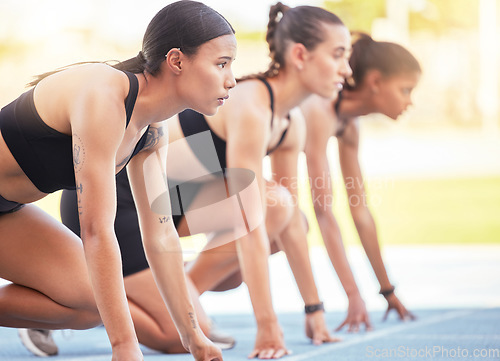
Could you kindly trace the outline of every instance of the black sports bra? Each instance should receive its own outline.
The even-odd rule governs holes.
[[[33,97],[34,87],[3,108],[0,112],[0,131],[10,151],[23,171],[35,186],[44,193],[50,193],[62,189],[75,189],[75,178],[73,165],[72,136],[60,133],[43,122],[35,107]],[[126,127],[129,124],[138,93],[138,81],[135,75],[125,71],[130,83],[129,92],[125,100],[126,116]],[[148,132],[147,130],[137,144],[132,156],[138,153],[144,146]]]
[[[270,105],[272,113],[271,118],[271,129],[272,129],[274,117],[274,95],[272,89],[270,85],[266,79],[262,77],[258,77],[257,79],[261,80],[265,85],[267,88],[269,92],[270,98]],[[268,155],[275,151],[281,144],[283,142],[290,125],[290,123],[289,124],[288,126],[283,132],[277,144],[271,149],[270,148],[267,152],[267,156]],[[291,120],[291,119],[288,115],[289,123]]]

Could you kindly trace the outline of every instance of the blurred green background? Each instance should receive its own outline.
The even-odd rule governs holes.
[[[369,32],[375,39],[399,42],[412,51],[421,63],[423,70],[422,79],[414,94],[414,107],[396,123],[380,115],[367,116],[361,123],[361,137],[360,162],[366,178],[369,205],[377,222],[382,244],[415,244],[500,243],[500,125],[498,108],[499,92],[500,0],[353,0],[299,1],[283,2],[292,6],[303,4],[322,6],[338,14],[350,29]],[[20,94],[34,75],[79,61],[123,59],[135,56],[139,50],[143,33],[152,16],[170,1],[94,0],[75,2],[56,0],[0,0],[0,106],[4,106]],[[234,70],[236,76],[265,69],[268,63],[267,48],[264,38],[269,6],[275,2],[265,0],[243,1],[203,1],[225,15],[236,29],[239,48]],[[347,206],[347,201],[340,175],[335,139],[328,148],[335,186],[335,211],[342,229],[345,242],[350,245],[359,243]],[[320,245],[321,241],[308,194],[305,161],[301,159],[301,206],[307,214],[311,225],[309,237],[311,245]],[[58,218],[58,193],[38,203]]]

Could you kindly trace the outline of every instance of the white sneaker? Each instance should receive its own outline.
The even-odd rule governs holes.
[[[35,355],[40,357],[44,357],[53,356],[58,354],[58,348],[54,341],[52,337],[52,330],[36,329],[18,329],[18,334],[24,346],[31,352]]]

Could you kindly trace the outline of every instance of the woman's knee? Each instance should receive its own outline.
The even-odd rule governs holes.
[[[74,324],[73,329],[82,330],[93,328],[98,326],[102,324],[102,321],[99,314],[96,310],[79,310],[75,309],[75,316],[73,322]]]
[[[221,292],[233,289],[235,289],[241,285],[243,281],[241,271],[238,269],[231,274],[211,289],[210,290],[210,291],[217,292]]]
[[[292,195],[290,193],[285,187],[277,185],[268,185],[267,192],[267,202],[266,225],[269,235],[277,235],[284,229],[292,217],[294,204],[293,203]]]
[[[102,322],[95,300],[93,292],[89,288],[83,287],[79,290],[67,290],[64,295],[59,295],[55,300],[62,305],[72,310],[72,319],[73,329],[87,329],[95,327],[103,323]]]
[[[72,329],[89,329],[101,325],[102,321],[95,301],[93,293],[87,294],[83,292],[81,293],[76,293],[69,295],[67,299],[65,299],[63,305],[71,309],[73,314],[71,323],[74,325]]]

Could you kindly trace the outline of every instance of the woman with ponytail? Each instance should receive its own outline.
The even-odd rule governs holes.
[[[347,57],[350,46],[350,34],[338,16],[321,8],[309,6],[288,7],[279,2],[270,9],[267,36],[271,61],[268,69],[264,72],[243,77],[239,80],[224,108],[216,116],[202,117],[207,126],[195,129],[202,121],[190,112],[182,113],[169,124],[172,142],[210,128],[222,169],[250,169],[255,175],[261,195],[253,199],[259,200],[264,221],[249,233],[233,242],[226,241],[232,235],[219,230],[211,235],[206,251],[201,253],[188,267],[188,274],[200,293],[210,290],[223,290],[234,287],[243,279],[248,288],[257,325],[257,334],[254,349],[248,357],[278,358],[288,353],[272,303],[269,279],[268,256],[280,249],[285,252],[305,305],[305,334],[317,345],[338,340],[329,334],[324,317],[324,309],[316,288],[308,253],[306,234],[297,201],[297,168],[298,156],[303,146],[305,127],[301,118],[293,118],[294,109],[311,94],[331,98],[341,89],[344,78],[350,75]],[[272,180],[264,177],[263,160],[267,154],[271,160]],[[181,236],[188,225],[181,219],[177,228]],[[222,246],[211,249],[211,243]]]
[[[278,321],[272,306],[269,281],[268,255],[281,249],[285,252],[305,305],[305,334],[317,345],[338,340],[329,334],[324,317],[324,308],[317,291],[308,254],[306,232],[301,226],[302,216],[298,207],[297,179],[297,168],[298,156],[303,146],[305,127],[302,119],[293,117],[294,109],[311,94],[331,98],[341,89],[344,78],[351,74],[346,58],[350,47],[350,36],[346,27],[337,16],[321,8],[310,6],[300,6],[291,8],[279,2],[270,8],[266,39],[269,45],[270,65],[266,71],[240,78],[223,111],[212,117],[205,117],[212,134],[225,142],[224,152],[218,152],[219,159],[224,158],[221,167],[250,169],[254,172],[259,183],[260,195],[265,222],[246,236],[212,250],[200,254],[188,267],[188,274],[200,293],[210,290],[223,290],[235,287],[243,280],[248,287],[257,324],[257,337],[254,348],[248,357],[277,358],[288,353]],[[187,136],[194,132],[187,130],[188,116],[181,114],[179,123],[170,123],[171,135]],[[272,179],[265,179],[262,161],[267,154],[270,158],[272,170]],[[227,234],[218,232],[211,235],[211,242],[219,245]]]
[[[331,201],[332,189],[331,178],[327,154],[327,145],[331,137],[336,137],[339,151],[339,160],[346,188],[351,214],[362,244],[380,285],[380,294],[384,296],[388,304],[385,320],[390,310],[395,310],[402,320],[415,319],[414,315],[405,308],[394,292],[395,288],[389,280],[382,258],[374,220],[366,202],[358,200],[366,200],[364,183],[358,158],[359,142],[359,117],[373,113],[382,113],[395,121],[412,103],[411,98],[412,91],[417,84],[421,73],[420,65],[413,55],[403,47],[395,43],[374,41],[368,34],[356,33],[349,62],[352,69],[352,76],[347,82],[343,91],[334,100],[311,96],[300,107],[306,119],[307,131],[305,151],[315,213],[326,248],[348,298],[349,303],[347,317],[337,330],[347,326],[349,331],[357,332],[364,323],[367,330],[371,328],[370,319],[349,265],[342,242],[341,232],[333,214]]]
[[[82,64],[40,76],[29,90],[0,111],[0,277],[12,282],[0,288],[0,326],[45,329],[85,329],[104,323],[112,348],[113,360],[143,360],[128,306],[121,271],[120,254],[113,226],[116,210],[115,174],[128,171],[138,213],[144,247],[157,284],[181,337],[182,345],[198,360],[222,360],[221,351],[205,337],[198,324],[187,289],[178,237],[170,216],[160,220],[150,207],[150,192],[162,185],[163,177],[151,160],[164,158],[168,141],[165,119],[189,107],[205,114],[214,115],[236,82],[230,69],[237,50],[233,27],[218,13],[200,2],[181,1],[165,6],[151,21],[144,36],[143,47],[138,56],[113,67],[100,63]],[[54,220],[32,203],[59,189],[77,189],[79,218],[83,243],[65,227]]]

